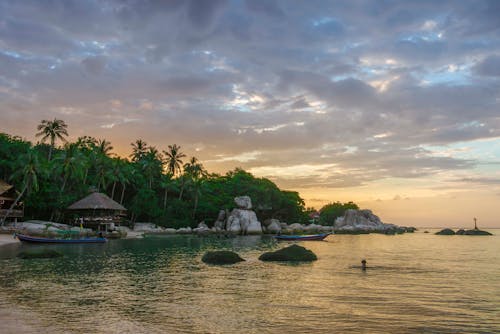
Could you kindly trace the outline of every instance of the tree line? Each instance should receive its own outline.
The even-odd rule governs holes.
[[[162,151],[140,139],[131,143],[132,153],[127,159],[110,154],[113,148],[109,141],[88,136],[79,137],[75,142],[67,142],[68,126],[62,119],[42,120],[38,127],[36,136],[42,139],[36,145],[17,136],[0,133],[0,178],[14,185],[19,192],[19,200],[23,201],[25,209],[25,219],[38,219],[65,222],[71,219],[65,209],[71,204],[89,194],[92,189],[104,193],[128,209],[128,221],[150,221],[162,226],[173,227],[196,226],[199,221],[204,220],[209,224],[215,220],[220,209],[231,210],[234,206],[234,196],[249,195],[259,219],[275,218],[290,223],[306,223],[309,219],[303,200],[297,192],[280,190],[274,183],[265,178],[258,178],[239,168],[222,175],[208,172],[196,157],[188,158],[177,144],[169,145]],[[56,147],[58,140],[62,145]]]

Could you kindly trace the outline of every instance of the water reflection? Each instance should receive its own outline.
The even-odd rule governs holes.
[[[86,333],[109,333],[122,332],[145,333],[181,332],[214,333],[233,333],[236,329],[243,333],[310,332],[320,333],[341,332],[492,332],[500,330],[498,318],[500,266],[491,266],[500,263],[500,247],[496,236],[488,239],[445,239],[424,233],[412,235],[393,236],[377,235],[342,235],[330,237],[328,242],[306,242],[301,244],[314,251],[320,260],[310,264],[288,265],[260,262],[257,257],[264,251],[284,246],[267,237],[201,238],[194,236],[170,236],[112,241],[103,245],[54,245],[49,247],[65,253],[63,259],[21,260],[14,257],[22,248],[39,246],[14,245],[1,249],[0,291],[3,302],[19,305],[38,314],[46,326],[61,332]],[[236,251],[247,261],[231,266],[208,266],[200,261],[202,254],[210,249],[227,249]],[[355,267],[365,257],[369,267],[366,272]]]

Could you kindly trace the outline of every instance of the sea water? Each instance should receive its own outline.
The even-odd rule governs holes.
[[[32,246],[19,244],[0,247],[0,307],[13,306],[36,318],[39,332],[73,333],[374,333],[500,333],[500,230],[490,230],[494,236],[440,236],[419,231],[411,234],[389,236],[377,234],[363,235],[331,235],[324,241],[298,242],[318,255],[317,262],[296,264],[265,263],[258,260],[259,254],[291,244],[275,242],[272,237],[263,236],[226,238],[187,236],[171,236],[111,241],[101,245],[76,245]],[[229,266],[211,266],[200,262],[205,251],[225,248],[237,252],[247,261]],[[21,249],[47,247],[64,252],[63,258],[27,260],[18,259],[16,255]],[[365,272],[360,269],[361,259],[366,259],[368,267]]]

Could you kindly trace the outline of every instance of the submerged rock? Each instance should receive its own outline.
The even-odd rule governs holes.
[[[202,260],[204,263],[211,264],[223,265],[226,264],[233,264],[244,261],[237,253],[230,251],[209,251],[203,255]]]
[[[308,262],[317,260],[317,256],[310,250],[298,245],[291,245],[291,246],[278,250],[274,252],[267,252],[263,254],[259,257],[259,260],[264,261],[306,261]]]
[[[22,259],[34,259],[53,258],[61,257],[64,255],[63,254],[57,251],[49,249],[42,249],[40,250],[29,250],[23,251],[18,254],[18,257]]]
[[[437,235],[455,235],[455,233],[452,229],[446,228],[440,231],[435,233]]]

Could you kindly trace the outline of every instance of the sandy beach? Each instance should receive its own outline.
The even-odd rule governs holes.
[[[13,235],[11,234],[0,234],[0,246],[1,246],[14,243],[18,243],[20,241],[17,239],[13,238]]]

